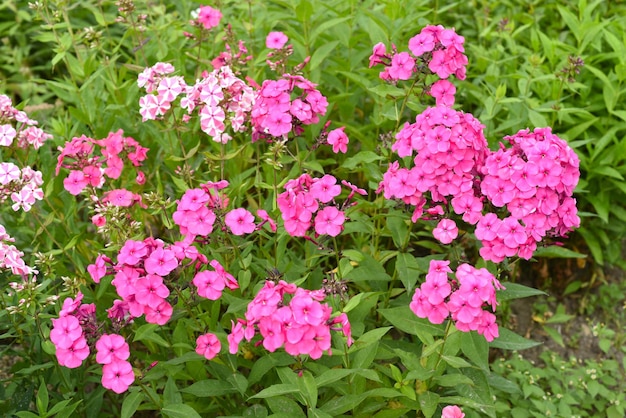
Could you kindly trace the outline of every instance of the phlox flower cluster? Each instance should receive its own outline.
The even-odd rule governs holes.
[[[167,299],[170,291],[165,282],[166,277],[183,263],[185,259],[202,264],[209,262],[205,256],[199,253],[188,239],[171,245],[166,245],[161,239],[147,238],[142,241],[127,240],[117,255],[117,263],[113,264],[107,256],[99,256],[94,264],[88,266],[88,271],[93,279],[97,284],[105,275],[114,275],[112,282],[121,300],[116,300],[114,305],[109,311],[109,317],[119,322],[144,315],[147,322],[160,325],[164,325],[171,317],[173,309]]]
[[[102,374],[102,386],[119,394],[125,392],[134,381],[135,377],[131,363],[127,360],[130,355],[129,346],[123,336],[116,334],[102,334],[95,345],[97,351],[96,356],[96,362],[103,365]]]
[[[261,343],[268,351],[273,352],[282,346],[289,355],[308,355],[313,359],[318,359],[326,352],[330,353],[331,345],[331,330],[342,331],[347,338],[347,344],[351,345],[352,341],[349,321],[345,312],[331,319],[332,308],[322,302],[326,296],[323,290],[312,291],[300,288],[294,284],[290,284],[281,280],[277,283],[268,280],[249,304],[245,316],[245,320],[240,319],[237,323],[233,323],[232,331],[228,338],[230,354],[235,354],[242,340],[252,341],[258,331],[261,336]],[[290,301],[285,300],[290,294]]]
[[[457,328],[464,332],[475,331],[484,336],[487,341],[491,341],[499,336],[498,327],[494,313],[497,305],[496,296],[496,290],[504,289],[497,279],[485,268],[477,269],[470,265],[465,263],[458,266],[455,274],[449,267],[450,261],[436,260],[431,260],[425,282],[416,290],[409,307],[419,318],[426,318],[434,324],[441,324],[449,317],[453,320]],[[490,306],[491,311],[483,309]],[[454,273],[454,280],[449,276]]]
[[[95,305],[82,303],[83,294],[79,292],[75,298],[66,298],[64,302],[58,318],[52,320],[53,326],[50,333],[50,338],[56,348],[56,356],[60,365],[70,368],[76,368],[80,366],[85,359],[89,356],[90,350],[88,344],[88,340],[94,336],[97,329],[95,317]]]
[[[313,178],[306,173],[295,179],[290,180],[284,185],[285,191],[277,197],[277,202],[284,224],[285,229],[292,237],[304,237],[312,226],[317,235],[328,235],[333,237],[339,235],[343,230],[343,225],[346,219],[344,209],[351,205],[350,201],[355,193],[366,194],[364,190],[357,188],[346,181],[341,183],[351,189],[350,195],[342,205],[336,203],[335,198],[340,195],[342,190],[335,177],[327,174],[320,178]]]
[[[128,359],[130,355],[129,346],[122,335],[101,333],[101,326],[98,322],[95,315],[96,309],[94,304],[82,304],[83,295],[80,291],[74,299],[70,298],[65,299],[58,318],[52,319],[53,327],[50,333],[50,338],[56,348],[56,356],[60,365],[70,368],[78,368],[95,347],[96,352],[95,361],[102,365],[102,386],[117,393],[125,392],[134,381],[135,377],[132,367]]]
[[[23,259],[24,253],[18,249],[15,245],[11,244],[16,241],[6,231],[5,227],[0,224],[0,269],[10,269],[13,274],[22,276],[23,277],[33,274],[37,274],[38,272],[35,268],[28,266]]]
[[[233,132],[244,132],[247,128],[247,123],[255,98],[255,91],[244,82],[234,75],[230,67],[223,65],[211,72],[204,71],[201,79],[196,80],[195,84],[188,86],[182,76],[166,76],[176,71],[171,64],[163,63],[158,63],[153,66],[145,69],[138,77],[138,86],[145,88],[147,94],[139,99],[140,111],[144,121],[157,119],[165,115],[172,107],[172,103],[180,96],[179,106],[187,112],[182,121],[189,122],[194,111],[198,113],[202,130],[216,142],[225,143],[231,139],[231,135],[226,132],[228,123]]]
[[[390,164],[379,185],[378,192],[382,191],[386,199],[401,199],[405,204],[415,206],[412,218],[414,222],[422,217],[425,205],[429,202],[444,203],[451,197],[453,207],[461,209],[465,220],[470,223],[477,222],[482,210],[482,203],[474,193],[476,179],[489,150],[483,132],[484,126],[470,114],[457,111],[445,106],[428,107],[416,117],[415,123],[411,124],[406,123],[396,136],[396,141],[391,148],[401,157],[414,157],[409,168],[401,168],[397,161]]]
[[[421,32],[409,40],[408,47],[411,52],[398,52],[394,44],[391,53],[387,52],[384,43],[379,43],[374,46],[372,54],[369,59],[369,68],[382,63],[386,68],[379,74],[381,79],[392,82],[411,79],[414,74],[425,72],[427,67],[431,74],[435,74],[442,79],[447,79],[451,74],[460,80],[465,79],[468,60],[464,52],[464,38],[456,33],[453,29],[447,29],[440,25],[435,26],[430,25],[423,28]]]
[[[34,170],[30,167],[25,167],[21,169],[16,164],[9,162],[0,162],[0,205],[10,198],[12,202],[11,208],[15,211],[23,210],[27,213],[37,201],[43,199],[44,195],[43,191],[41,187],[43,185],[42,172]]]
[[[527,129],[505,138],[512,146],[508,149],[503,147],[487,156],[482,169],[483,176],[480,187],[483,194],[495,208],[505,208],[509,215],[502,220],[493,213],[487,213],[477,224],[475,234],[483,246],[480,250],[481,257],[498,263],[506,258],[516,255],[529,260],[539,243],[545,236],[563,236],[580,225],[580,219],[577,214],[576,201],[572,196],[579,179],[579,159],[567,143],[552,133],[550,128],[538,128],[531,132]]]
[[[35,149],[39,149],[45,141],[52,138],[52,135],[46,133],[41,129],[36,126],[38,122],[29,118],[26,112],[17,109],[13,107],[11,99],[5,95],[0,95],[0,146],[8,147],[15,143],[20,148],[27,148],[31,146]]]
[[[85,136],[75,137],[59,149],[60,153],[56,168],[56,176],[62,167],[70,170],[70,174],[63,180],[64,188],[73,195],[79,195],[86,187],[100,188],[104,185],[106,176],[110,179],[116,179],[120,177],[124,168],[126,159],[137,170],[136,182],[142,185],[145,181],[145,174],[138,169],[146,158],[148,149],[140,145],[137,141],[130,137],[124,137],[122,129],[116,132],[111,132],[106,138],[99,140],[93,139]]]
[[[301,135],[303,131],[303,125],[309,125],[319,122],[319,116],[326,113],[328,102],[326,98],[316,89],[316,85],[303,77],[299,75],[284,74],[280,80],[265,80],[259,90],[251,112],[251,121],[253,128],[253,141],[263,138],[286,138],[291,131],[296,135]]]

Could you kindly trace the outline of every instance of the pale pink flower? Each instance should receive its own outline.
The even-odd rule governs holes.
[[[441,418],[463,418],[466,416],[465,415],[459,407],[455,405],[456,406],[447,406],[443,408]]]
[[[219,25],[219,23],[222,17],[222,13],[220,11],[209,6],[203,6],[199,8],[199,12],[197,20],[203,25],[205,29],[210,29]]]
[[[288,38],[284,33],[280,32],[270,32],[266,38],[266,47],[270,49],[281,49],[285,45],[288,40]]]
[[[345,127],[341,127],[333,130],[328,133],[327,143],[332,146],[333,153],[346,153],[349,140],[347,136],[344,131]]]
[[[438,224],[436,228],[433,229],[433,236],[443,244],[448,244],[452,242],[458,235],[458,229],[455,222],[450,219],[442,219]]]
[[[215,334],[209,333],[201,335],[197,338],[196,343],[196,353],[203,356],[209,360],[213,359],[214,357],[218,355],[221,349],[221,343]]]

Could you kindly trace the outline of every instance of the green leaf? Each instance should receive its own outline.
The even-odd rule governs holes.
[[[502,284],[506,289],[497,292],[497,298],[499,302],[541,295],[546,295],[548,294],[540,290],[525,286],[520,284],[508,282],[503,282]]]
[[[461,350],[465,356],[481,369],[486,371],[489,370],[489,347],[488,343],[483,336],[473,332],[468,333],[464,332],[461,335]]]
[[[202,380],[194,383],[190,386],[180,389],[180,392],[192,394],[197,397],[208,397],[221,396],[239,391],[229,383],[225,381],[213,379],[208,379],[206,380]]]
[[[298,403],[291,399],[285,396],[277,396],[275,397],[267,398],[266,401],[271,411],[277,414],[283,414],[288,417],[295,418],[306,417],[301,407]]]
[[[318,396],[318,391],[317,386],[315,380],[309,371],[304,371],[301,376],[297,377],[297,384],[300,392],[304,397],[309,408],[315,408],[317,404]]]
[[[364,334],[352,345],[348,351],[350,353],[355,352],[371,344],[379,342],[382,338],[392,327],[381,327],[369,331]]]
[[[406,94],[405,90],[390,84],[381,84],[368,88],[369,91],[375,94],[384,98],[395,98],[404,97]]]
[[[391,277],[386,272],[379,261],[376,260],[371,256],[367,254],[363,254],[363,259],[360,261],[358,266],[345,275],[344,279],[351,282],[374,281],[391,281]]]
[[[499,337],[490,343],[489,344],[490,347],[508,350],[521,350],[529,348],[534,347],[541,344],[540,342],[533,341],[525,338],[505,328],[499,328]]]
[[[312,71],[319,67],[325,58],[332,52],[334,48],[338,45],[339,41],[333,41],[324,44],[313,52],[309,65],[309,70]]]
[[[289,384],[276,384],[262,390],[258,393],[248,399],[259,398],[266,398],[299,392],[299,388]]]
[[[412,294],[422,270],[413,255],[401,252],[396,256],[396,268],[398,275],[404,286],[408,294]]]
[[[47,386],[44,380],[42,379],[37,393],[36,400],[37,409],[40,415],[45,416],[47,412],[49,399],[48,394]]]
[[[533,257],[554,258],[580,258],[582,259],[587,258],[587,255],[576,252],[566,248],[559,246],[554,245],[546,247],[540,247],[533,253]]]
[[[376,292],[362,292],[364,293],[359,293],[351,297],[350,299],[343,309],[342,312],[346,313],[349,312],[358,306],[363,299],[366,299],[375,295],[376,295],[380,294]]]
[[[344,161],[341,167],[350,170],[354,169],[361,166],[362,164],[369,163],[382,160],[383,158],[382,156],[371,151],[361,151],[352,157],[348,158]]]
[[[378,312],[384,316],[386,320],[400,330],[416,336],[425,344],[429,345],[434,343],[434,336],[442,336],[444,333],[443,327],[439,325],[435,325],[429,322],[427,319],[419,318],[412,312],[408,306],[401,306],[401,307],[385,309],[379,309]]]
[[[170,347],[169,343],[159,335],[154,332],[162,327],[156,324],[144,324],[138,328],[135,334],[133,341],[150,341],[162,346],[168,348]]]
[[[181,403],[179,404],[171,404],[166,406],[161,409],[161,411],[165,416],[173,418],[202,418],[191,406]]]
[[[121,414],[120,417],[123,418],[131,418],[134,414],[142,402],[144,398],[144,393],[141,391],[136,391],[128,394],[125,398],[122,404]]]
[[[440,397],[438,394],[428,391],[427,392],[420,394],[418,399],[423,413],[426,418],[431,418],[434,414],[437,408],[439,401]]]

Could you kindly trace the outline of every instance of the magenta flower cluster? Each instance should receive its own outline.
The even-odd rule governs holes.
[[[484,336],[487,341],[491,341],[499,335],[498,327],[494,313],[497,305],[496,296],[496,290],[504,289],[497,279],[485,268],[477,269],[465,263],[458,266],[456,272],[451,271],[449,260],[431,260],[425,282],[416,290],[409,307],[419,318],[426,318],[434,324],[439,324],[449,317],[453,320],[458,330],[466,332],[475,331]],[[482,308],[490,306],[491,312]],[[454,272],[454,278],[449,277]]]
[[[106,388],[119,393],[125,392],[134,381],[135,377],[132,366],[127,360],[130,355],[128,342],[121,335],[115,334],[102,334],[95,315],[96,309],[95,304],[82,304],[83,294],[79,292],[75,298],[66,298],[58,318],[52,319],[53,327],[50,333],[50,338],[56,348],[55,354],[60,365],[70,368],[78,368],[89,355],[94,346],[96,351],[96,362],[102,365],[102,385]]]
[[[280,137],[286,137],[292,131],[297,135],[301,135],[303,131],[303,125],[309,125],[319,122],[319,116],[325,115],[328,105],[328,100],[316,88],[315,84],[301,76],[284,74],[282,79],[276,80],[265,80],[259,91],[251,112],[251,120],[253,128],[253,141],[263,138]]]
[[[572,196],[580,175],[578,157],[565,141],[552,133],[550,128],[540,128],[533,131],[523,130],[514,135],[503,138],[511,144],[511,148],[502,148],[488,156],[482,168],[481,192],[495,208],[506,208],[507,216],[502,220],[493,213],[488,213],[480,219],[476,226],[476,236],[482,243],[480,253],[483,258],[500,263],[504,258],[517,255],[525,259],[530,259],[539,242],[547,236],[563,236],[580,225],[580,219],[577,214],[576,201]]]
[[[277,201],[284,224],[285,230],[293,237],[304,237],[313,225],[316,235],[328,235],[333,237],[339,235],[343,230],[343,225],[346,219],[344,209],[352,205],[351,200],[355,193],[366,195],[366,192],[344,181],[341,183],[351,189],[349,196],[341,205],[337,204],[334,199],[342,193],[341,185],[337,183],[337,179],[333,176],[328,174],[320,178],[313,178],[306,173],[295,179],[290,180],[284,185],[285,191],[278,196]]]
[[[244,338],[250,342],[258,332],[261,336],[261,342],[268,351],[273,352],[283,346],[285,351],[293,356],[300,355],[308,355],[313,359],[318,359],[327,351],[330,355],[331,343],[331,330],[342,331],[347,338],[347,345],[352,344],[350,323],[345,312],[331,319],[332,307],[322,303],[326,296],[323,290],[312,291],[303,289],[292,283],[287,283],[281,280],[277,283],[268,280],[249,304],[244,319],[232,324],[232,332],[228,336],[229,352],[234,355],[238,350],[239,345]],[[290,301],[284,300],[290,294]]]
[[[374,46],[372,54],[369,59],[369,68],[382,63],[386,68],[379,74],[381,79],[392,82],[409,79],[423,71],[425,66],[440,78],[445,79],[452,75],[461,80],[465,79],[468,60],[464,52],[464,38],[456,33],[453,29],[446,29],[440,25],[435,26],[431,25],[425,27],[421,32],[409,40],[408,47],[411,52],[398,52],[393,45],[391,53],[387,53],[385,45],[381,42]]]
[[[25,277],[33,274],[37,274],[38,272],[35,268],[28,266],[22,257],[24,256],[24,252],[18,249],[13,243],[16,240],[8,234],[4,226],[0,224],[0,269],[10,269],[13,274]]]
[[[455,210],[463,214],[466,221],[473,223],[478,220],[482,209],[480,198],[474,197],[475,180],[488,152],[487,143],[483,133],[483,125],[471,115],[442,106],[428,108],[416,117],[415,123],[411,124],[406,123],[396,136],[396,141],[391,148],[401,157],[413,156],[411,168],[401,168],[398,161],[391,163],[379,186],[378,192],[382,191],[386,199],[400,199],[405,203],[415,207],[412,218],[414,222],[422,217],[427,200],[424,194],[428,193],[433,203],[447,203],[450,197]]]
[[[130,137],[124,137],[122,129],[115,132],[111,132],[105,139],[98,140],[83,136],[74,138],[59,148],[60,153],[56,168],[56,176],[62,167],[70,170],[70,174],[63,180],[64,188],[73,195],[78,195],[85,189],[89,187],[96,188],[102,188],[106,181],[105,177],[112,179],[118,179],[123,172],[126,159],[136,170],[136,182],[142,185],[145,181],[145,174],[138,169],[146,158],[148,149],[140,145],[137,141]],[[109,199],[114,203],[114,199]]]

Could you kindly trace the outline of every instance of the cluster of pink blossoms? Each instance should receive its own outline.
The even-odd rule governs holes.
[[[221,11],[210,6],[202,6],[191,13],[193,19],[190,24],[201,26],[205,29],[208,30],[218,26],[223,16]]]
[[[56,356],[60,365],[70,368],[78,368],[89,355],[94,346],[96,350],[96,362],[102,365],[102,386],[117,393],[125,392],[135,379],[131,363],[127,361],[130,355],[128,343],[120,334],[101,334],[101,328],[98,323],[95,315],[96,309],[94,304],[86,304],[82,303],[83,294],[79,292],[74,299],[70,298],[65,299],[58,318],[52,319],[53,327],[50,333],[50,338],[56,348]]]
[[[386,67],[380,74],[380,78],[387,81],[395,82],[399,80],[408,80],[415,74],[421,71],[425,63],[431,72],[442,79],[447,79],[450,75],[454,75],[460,80],[465,79],[468,60],[464,52],[464,38],[456,33],[453,29],[446,29],[440,25],[434,26],[430,25],[425,27],[421,32],[409,40],[408,47],[412,54],[405,52],[398,53],[394,45],[392,53],[387,53],[385,45],[381,43],[375,45],[369,60],[369,68],[382,63]]]
[[[33,274],[37,274],[38,271],[32,267],[28,266],[22,258],[25,254],[12,244],[16,240],[6,233],[4,226],[0,224],[0,269],[10,269],[12,273],[24,277]]]
[[[550,128],[538,128],[533,131],[523,130],[514,135],[505,138],[512,146],[508,149],[504,147],[488,156],[482,168],[483,177],[480,186],[483,195],[497,208],[506,208],[509,215],[502,220],[494,213],[488,213],[477,223],[475,235],[483,243],[479,253],[484,258],[498,263],[506,258],[516,255],[529,260],[539,243],[546,236],[563,236],[580,225],[580,219],[577,214],[576,201],[572,196],[580,175],[578,157],[565,141],[552,133]]]
[[[278,196],[277,201],[286,231],[293,237],[304,237],[313,225],[316,235],[338,236],[343,230],[343,225],[346,219],[343,209],[350,205],[350,201],[356,192],[366,196],[366,192],[345,181],[341,183],[352,190],[343,205],[338,205],[334,200],[341,192],[341,186],[335,177],[327,174],[320,178],[313,178],[306,173],[295,179],[289,180],[283,187],[287,190]]]
[[[483,133],[484,126],[470,114],[457,111],[445,106],[439,106],[428,108],[416,117],[416,122],[412,124],[406,123],[396,136],[397,140],[391,148],[401,157],[414,156],[412,166],[408,168],[401,168],[398,162],[392,162],[379,185],[378,193],[382,191],[387,199],[401,199],[404,203],[416,207],[412,218],[414,222],[422,217],[427,200],[424,194],[429,193],[431,202],[444,203],[449,197],[456,213],[461,214],[468,223],[478,222],[482,209],[482,202],[474,193],[476,179],[488,152],[487,142]],[[429,210],[429,214],[443,214],[443,208],[437,205]]]
[[[410,304],[411,309],[419,318],[426,318],[434,324],[440,324],[450,316],[459,330],[466,332],[475,331],[484,336],[487,341],[491,341],[499,335],[495,314],[496,304],[496,290],[504,289],[497,279],[485,268],[477,269],[467,264],[458,265],[454,280],[448,276],[454,272],[449,268],[450,261],[431,260],[425,282],[416,291]],[[482,309],[487,306],[491,307],[492,312]]]
[[[187,190],[177,202],[177,209],[173,215],[174,223],[179,226],[181,234],[192,239],[198,236],[206,237],[212,232],[217,218],[216,211],[220,217],[228,205],[229,200],[225,195],[220,195],[219,191],[227,187],[229,182],[224,180],[217,182],[209,182],[197,188]],[[233,235],[242,235],[249,234],[261,228],[267,222],[274,233],[276,230],[276,225],[274,221],[265,210],[259,209],[256,214],[263,220],[256,225],[254,215],[244,208],[236,208],[226,213],[223,220],[225,225]]]
[[[143,121],[154,120],[163,116],[170,110],[174,101],[180,96],[180,107],[188,112],[183,118],[183,122],[189,122],[192,113],[197,110],[200,121],[201,129],[216,142],[225,143],[231,139],[231,135],[226,132],[228,123],[233,132],[244,132],[247,128],[247,123],[255,98],[255,91],[242,80],[235,76],[229,66],[223,66],[211,72],[204,71],[201,78],[193,85],[187,85],[183,77],[179,76],[167,76],[176,70],[171,64],[160,62],[151,67],[145,69],[138,77],[138,86],[144,88],[148,94],[140,98],[139,105]]]
[[[112,180],[120,177],[124,168],[124,160],[128,160],[134,168],[140,167],[147,156],[148,149],[140,145],[137,141],[130,137],[124,137],[122,129],[116,132],[111,132],[106,138],[98,140],[83,136],[73,138],[70,142],[66,142],[64,146],[59,148],[60,153],[56,168],[56,176],[62,167],[69,169],[70,173],[63,183],[66,190],[73,195],[78,195],[87,187],[101,188],[105,182],[105,176]],[[136,182],[142,185],[145,181],[145,174],[137,169]],[[99,153],[96,152],[96,147],[99,147]]]
[[[272,353],[282,346],[289,355],[308,355],[313,359],[319,359],[325,351],[330,353],[331,345],[331,330],[342,331],[347,338],[347,345],[352,344],[350,323],[345,312],[331,319],[332,309],[326,304],[321,303],[326,296],[323,290],[312,291],[303,289],[280,280],[278,284],[268,280],[249,305],[245,315],[245,319],[232,324],[232,333],[228,335],[229,351],[232,355],[237,352],[240,342],[245,338],[248,342],[253,339],[257,331],[261,334],[263,347]],[[285,300],[285,295],[291,295],[289,302]]]
[[[21,169],[16,164],[9,162],[0,162],[0,204],[4,203],[9,197],[13,203],[11,207],[14,211],[23,210],[27,213],[37,201],[43,199],[44,195],[43,191],[41,187],[43,184],[42,173],[29,167],[25,167]]]
[[[142,241],[127,240],[117,255],[117,263],[113,264],[111,259],[102,255],[98,256],[95,263],[88,266],[88,271],[95,283],[99,283],[104,276],[111,274],[115,276],[112,282],[122,300],[116,300],[113,307],[109,311],[109,317],[120,322],[145,315],[146,322],[163,325],[170,319],[173,311],[171,304],[167,301],[170,291],[164,282],[165,278],[174,270],[180,266],[185,259],[201,264],[205,264],[209,261],[192,246],[190,240],[186,240],[167,246],[161,239],[147,238]]]
[[[319,122],[319,116],[326,113],[328,102],[326,98],[316,89],[316,85],[303,77],[298,75],[284,74],[281,80],[264,80],[251,112],[251,121],[253,128],[253,141],[263,138],[282,137],[286,138],[289,133],[293,131],[297,135],[303,134],[303,125],[309,125]]]
[[[11,99],[5,95],[0,95],[0,146],[9,147],[15,142],[19,148],[27,148],[31,146],[35,149],[39,149],[45,141],[52,138],[52,135],[46,133],[41,129],[36,126],[38,122],[29,118],[26,113],[13,107]]]

